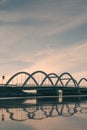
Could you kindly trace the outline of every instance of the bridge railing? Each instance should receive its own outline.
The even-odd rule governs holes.
[[[55,86],[55,85],[46,84],[40,85],[36,86],[38,85],[32,84],[27,84],[23,86],[22,84],[10,84],[6,85],[4,84],[0,84],[0,87],[3,87],[1,86],[6,87],[71,87],[75,88],[76,86],[72,85],[63,86],[60,84]],[[77,87],[82,88],[87,88],[87,86],[83,85],[85,86],[77,86]]]

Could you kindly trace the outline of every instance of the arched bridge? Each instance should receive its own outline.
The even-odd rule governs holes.
[[[66,72],[65,72],[60,75],[55,74],[57,73],[50,73],[48,74],[43,71],[36,71],[32,73],[31,74],[27,72],[19,72],[13,75],[5,84],[5,86],[13,85],[15,86],[19,85],[18,86],[20,85],[21,87],[28,86],[57,86],[68,87],[66,86],[72,87],[70,86],[75,87],[87,87],[87,79],[85,78],[80,79],[78,83],[75,79],[70,73]],[[83,86],[81,85],[84,80],[85,82],[85,84]]]
[[[65,72],[60,75],[55,74],[57,73],[51,73],[47,74],[46,72],[42,71],[36,71],[32,73],[31,74],[27,72],[20,72],[16,73],[11,77],[9,79],[5,84],[3,89],[7,90],[7,92],[9,88],[9,91],[10,95],[13,90],[16,94],[20,93],[22,96],[25,95],[30,94],[34,92],[34,90],[36,94],[41,96],[46,95],[50,96],[55,95],[59,95],[59,94],[61,91],[63,95],[76,95],[87,94],[87,79],[85,78],[80,79],[77,83],[76,79],[70,74],[71,73]],[[25,94],[25,91],[27,91],[27,93]],[[22,90],[22,94],[21,92]],[[28,92],[29,90],[29,93]]]

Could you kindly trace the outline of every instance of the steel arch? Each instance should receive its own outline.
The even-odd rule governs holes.
[[[71,80],[72,81],[74,80],[70,79],[66,82],[65,86],[67,86]],[[78,84],[75,79],[74,79],[76,83],[76,86],[78,86]],[[73,81],[73,83],[74,83],[74,82]]]
[[[79,88],[80,86],[80,85],[83,80],[87,82],[87,79],[85,78],[81,78],[78,83]]]
[[[27,77],[31,77],[35,83],[37,85],[38,85],[37,81],[32,77],[32,75],[27,72],[19,72],[15,74],[6,82],[5,86],[6,86],[17,76],[21,74],[25,74],[29,76]],[[23,85],[22,84],[22,86],[23,86]]]
[[[71,74],[67,72],[63,73],[59,76],[59,78],[55,84],[55,87],[60,80],[62,76],[67,75],[70,77],[70,80],[71,78],[76,88],[78,86],[77,81],[73,78]]]
[[[55,86],[57,86],[59,82],[60,82],[62,86],[66,87],[69,83],[71,80],[73,82],[75,87],[79,87],[82,81],[85,80],[87,83],[87,79],[85,78],[80,79],[80,80],[77,84],[77,82],[72,76],[70,73],[66,72],[62,73],[59,77],[58,75],[54,73],[50,73],[48,74],[43,71],[39,70],[40,71],[36,71],[30,74],[28,72],[24,72],[23,70],[23,72],[19,72],[15,74],[6,82],[5,86],[8,86],[13,79],[17,76],[23,74],[27,75],[28,76],[25,80],[24,82],[23,80],[23,84],[22,82],[21,87],[25,86],[30,79],[32,79],[34,82],[36,86],[42,86],[46,80],[47,78],[49,80],[50,84],[50,85]],[[34,76],[36,74],[37,74],[40,73],[44,75],[44,77],[42,78],[40,83],[38,82]],[[66,83],[64,85],[63,80],[63,78],[61,78],[65,75],[70,77],[66,78],[68,79]],[[52,76],[56,78],[55,83],[52,79]]]
[[[41,73],[45,75],[45,77],[47,77],[52,85],[53,85],[53,82],[52,81],[44,71],[36,71],[34,72],[30,75],[34,78],[33,76],[38,73]],[[29,76],[25,81],[23,85],[23,86],[26,85],[27,81],[28,82],[30,78]],[[38,86],[40,85],[42,84],[38,84]]]
[[[51,79],[49,76],[53,75],[54,76],[58,79],[59,77],[57,74],[53,73],[49,73],[43,80],[41,83],[42,86],[43,84],[48,77]],[[51,85],[54,85],[55,87],[55,85],[52,80],[51,80],[53,84]],[[61,82],[61,78],[60,80],[60,81],[63,86],[62,80]]]

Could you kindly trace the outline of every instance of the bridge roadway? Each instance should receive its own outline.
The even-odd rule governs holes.
[[[8,97],[13,96],[19,97],[17,96],[53,96],[62,95],[60,94],[65,95],[87,95],[87,88],[72,87],[68,86],[67,87],[63,86],[64,87],[60,86],[24,86],[26,87],[18,86],[13,86],[9,85],[7,86],[0,86],[0,97],[4,97],[4,96]]]
[[[54,95],[59,95],[59,92],[62,92],[62,95],[86,95],[87,93],[87,88],[83,87],[85,88],[76,87],[72,87],[68,86],[67,87],[63,86],[28,86],[22,87],[18,86],[16,87],[15,88],[15,89],[20,90],[22,90],[22,92],[26,91],[30,92],[28,91],[33,92],[35,90],[37,95],[51,95],[49,94]]]
[[[77,89],[83,90],[87,90],[87,88],[83,87],[84,88],[78,87],[71,86],[73,87],[66,86],[68,87],[64,86],[26,86],[22,87],[20,86],[16,86],[14,87],[22,90],[40,90],[47,89],[45,90],[52,89],[65,90],[79,90]],[[9,85],[9,87],[10,87],[10,86]]]

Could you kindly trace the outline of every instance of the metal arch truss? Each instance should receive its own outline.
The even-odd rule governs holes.
[[[59,77],[58,75],[54,73],[50,73],[48,74],[43,71],[37,71],[33,72],[32,74],[30,74],[27,72],[19,72],[15,74],[6,82],[5,86],[9,86],[9,85],[13,79],[19,75],[24,74],[28,76],[25,80],[21,85],[21,87],[22,87],[26,86],[30,79],[32,79],[35,84],[35,86],[44,86],[45,81],[48,80],[50,84],[50,86],[60,86],[66,87],[71,86],[69,84],[72,80],[73,86],[74,87],[80,87],[80,85],[83,80],[87,82],[87,79],[85,78],[80,79],[79,82],[76,81],[70,73],[66,72],[62,73]],[[39,74],[40,73],[44,75],[44,78],[42,78],[40,84],[35,77],[34,78],[35,74]],[[56,81],[54,84],[53,80],[55,77]],[[63,78],[66,74],[67,78]],[[64,85],[64,80],[66,80],[66,82]],[[59,84],[60,82],[60,85]]]
[[[81,78],[78,83],[78,86],[81,87],[81,83],[84,81],[85,81],[87,85],[87,79],[85,78]]]

